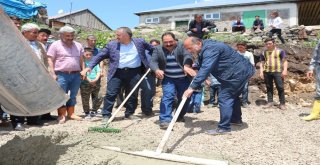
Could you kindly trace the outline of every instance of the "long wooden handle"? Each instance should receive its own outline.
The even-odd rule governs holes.
[[[120,105],[113,114],[110,118],[107,123],[107,125],[111,123],[115,117],[118,112],[119,112],[126,102],[130,97],[143,80],[146,76],[151,70],[150,67],[147,71],[141,78],[135,86],[128,95],[122,102]]]
[[[161,153],[171,133],[174,125],[180,114],[187,99],[187,97],[183,96],[182,100],[179,105],[175,113],[173,118],[170,123],[162,139],[161,140],[161,141],[156,150],[156,153],[159,154]]]

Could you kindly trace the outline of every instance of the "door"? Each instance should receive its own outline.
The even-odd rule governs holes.
[[[246,29],[251,29],[254,21],[255,20],[255,16],[260,16],[260,19],[263,20],[264,25],[266,28],[266,11],[264,10],[257,10],[253,11],[244,11],[243,13],[243,17],[242,19],[245,25]]]

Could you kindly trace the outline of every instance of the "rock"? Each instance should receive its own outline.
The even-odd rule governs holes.
[[[262,37],[258,36],[256,36],[252,38],[251,41],[254,41],[252,42],[257,41],[262,41]]]

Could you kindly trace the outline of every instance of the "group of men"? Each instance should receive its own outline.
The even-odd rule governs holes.
[[[187,34],[189,36],[194,36],[202,39],[204,38],[208,38],[208,35],[210,31],[217,31],[217,26],[211,21],[206,20],[201,17],[203,16],[199,14],[195,14],[194,16],[194,20],[192,20],[189,24],[189,28]],[[276,11],[272,11],[270,14],[270,20],[268,21],[268,25],[270,29],[269,33],[268,34],[271,39],[274,34],[277,34],[278,38],[280,39],[282,43],[286,43],[283,37],[282,36],[282,32],[281,27],[283,22],[279,15],[280,14]],[[240,17],[238,17],[233,23],[232,21],[232,26],[231,28],[232,32],[239,32],[244,33],[246,32],[246,28]],[[259,30],[263,31],[265,28],[265,26],[262,19],[261,19],[259,15],[256,15],[251,28],[253,32],[254,31]]]
[[[117,97],[123,88],[126,95],[131,92],[146,71],[152,70],[141,85],[143,98],[141,109],[146,116],[152,115],[153,98],[155,93],[155,78],[162,80],[163,93],[160,105],[159,125],[161,129],[166,129],[172,119],[173,105],[176,96],[179,104],[183,97],[190,97],[210,75],[214,76],[221,84],[218,100],[220,111],[220,121],[217,128],[206,132],[210,134],[215,135],[231,132],[230,124],[242,124],[241,102],[239,97],[255,72],[255,66],[243,55],[244,51],[238,52],[226,44],[210,39],[202,40],[201,35],[188,37],[184,42],[179,41],[172,32],[166,32],[161,36],[162,44],[151,44],[140,38],[133,38],[131,30],[127,27],[121,27],[116,30],[116,40],[110,41],[102,50],[97,50],[90,62],[85,64],[83,55],[85,50],[80,43],[74,41],[75,30],[67,25],[59,30],[60,40],[54,42],[48,47],[35,41],[41,30],[34,24],[28,23],[22,29],[22,33],[29,42],[35,53],[48,69],[50,74],[65,92],[70,94],[70,100],[58,109],[58,120],[60,124],[65,123],[66,119],[79,120],[83,119],[75,114],[76,96],[81,84],[81,80],[88,80],[86,78],[96,65],[103,65],[103,59],[109,59],[109,66],[107,76],[107,91],[103,100],[102,117],[102,124],[106,124],[111,116],[113,107]],[[273,107],[273,81],[275,80],[280,100],[280,109],[286,110],[282,78],[287,75],[287,64],[284,51],[276,47],[274,40],[268,38],[265,42],[267,50],[261,56],[260,76],[266,81],[268,100],[267,107]],[[138,90],[135,90],[126,103],[125,118],[132,120],[141,120],[135,114],[138,98]],[[184,123],[189,100],[188,98],[177,120]],[[196,25],[192,32],[206,32],[208,27]],[[87,40],[92,51],[94,53],[94,36],[88,36]],[[198,73],[192,69],[192,63],[198,63],[199,67]],[[20,129],[15,125],[15,130],[23,129],[20,122]]]

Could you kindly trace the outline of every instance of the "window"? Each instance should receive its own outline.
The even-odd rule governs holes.
[[[220,13],[207,13],[209,14],[204,14],[204,18],[209,20],[212,19],[216,20],[220,19]]]
[[[146,18],[146,23],[148,24],[159,23],[160,22],[160,18],[158,17],[154,17],[156,18]]]

